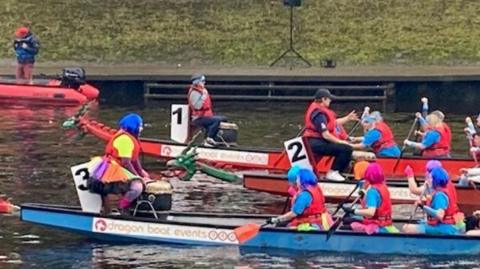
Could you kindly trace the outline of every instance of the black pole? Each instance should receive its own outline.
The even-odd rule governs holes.
[[[289,48],[285,51],[277,58],[270,64],[270,67],[274,66],[279,60],[283,58],[290,52],[291,52],[297,57],[308,65],[308,67],[311,67],[312,66],[310,62],[303,57],[300,53],[296,51],[293,45],[293,5],[290,5],[290,37]],[[292,69],[292,66],[290,66],[290,69]]]

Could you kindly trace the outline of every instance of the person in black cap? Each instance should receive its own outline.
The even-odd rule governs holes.
[[[351,146],[347,141],[340,138],[342,137],[338,130],[344,128],[337,128],[349,121],[358,120],[358,117],[354,111],[350,112],[347,116],[337,119],[336,114],[329,107],[332,100],[336,97],[327,89],[320,88],[315,92],[314,100],[309,106],[306,112],[304,121],[305,123],[305,130],[303,134],[315,156],[334,156],[335,158],[331,170],[326,173],[326,178],[335,181],[343,181],[346,179],[339,173],[344,171],[348,166],[351,160],[353,150]]]
[[[207,133],[207,137],[205,141],[205,145],[212,146],[217,145],[215,138],[219,130],[220,123],[223,121],[226,121],[226,117],[220,116],[216,116],[213,114],[212,103],[208,90],[205,88],[205,84],[206,80],[204,74],[194,74],[191,79],[192,84],[189,90],[188,95],[188,101],[189,107],[191,111],[191,120],[194,125],[201,128],[205,128]]]

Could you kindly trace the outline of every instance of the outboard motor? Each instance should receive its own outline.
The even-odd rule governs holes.
[[[172,205],[172,199],[173,187],[168,181],[156,180],[154,181],[146,182],[146,186],[144,191],[138,199],[137,201],[138,205],[138,210],[143,210],[150,211],[152,208],[156,211],[167,211],[171,209]]]
[[[86,84],[85,77],[86,76],[85,71],[83,68],[75,67],[71,68],[65,68],[62,70],[62,74],[60,75],[61,85],[60,83],[61,86],[70,88],[79,89],[80,86]]]

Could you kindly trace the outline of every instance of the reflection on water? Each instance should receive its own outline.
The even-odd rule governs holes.
[[[16,217],[0,216],[0,268],[273,268],[343,268],[347,267],[366,268],[412,268],[429,266],[471,268],[477,266],[479,259],[474,257],[448,258],[348,255],[333,253],[329,254],[287,253],[280,251],[260,251],[253,249],[189,247],[166,245],[111,245],[89,241],[83,237],[20,222]],[[90,135],[77,142],[75,130],[61,130],[61,123],[76,112],[71,108],[48,108],[2,107],[0,111],[0,182],[0,193],[8,193],[17,203],[28,202],[41,202],[74,205],[78,203],[69,168],[73,165],[87,161],[91,156],[102,154],[104,144]],[[284,198],[262,193],[245,190],[239,185],[229,184],[198,174],[191,182],[172,181],[175,188],[173,209],[180,211],[202,211],[256,213],[279,213],[285,202]],[[297,103],[289,104],[270,103],[256,104],[237,103],[216,105],[216,112],[227,116],[240,126],[239,143],[263,147],[280,147],[283,141],[296,135],[300,129],[306,104]],[[114,127],[119,117],[128,111],[136,111],[144,115],[146,126],[143,137],[167,138],[169,131],[169,104],[158,103],[147,108],[92,108],[90,115]],[[384,116],[392,126],[399,142],[404,139],[412,122],[412,114],[389,114]],[[455,152],[460,154],[466,151],[467,143],[462,133],[464,115],[446,115],[453,130]],[[395,206],[394,211],[401,216],[408,216],[411,209],[407,206]],[[157,167],[155,159],[146,159],[147,168]],[[363,107],[355,107],[360,112]]]

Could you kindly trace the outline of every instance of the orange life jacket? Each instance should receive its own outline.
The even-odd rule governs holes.
[[[381,202],[380,206],[376,210],[374,216],[370,218],[365,216],[363,219],[363,224],[376,224],[383,227],[392,225],[392,207],[389,190],[385,183],[381,183],[379,184],[369,184],[369,188],[373,188],[379,192],[381,198]],[[364,209],[366,205],[365,199],[362,199],[361,204]]]
[[[123,130],[119,130],[109,141],[106,146],[105,151],[105,156],[114,160],[121,164],[121,158],[118,153],[117,149],[113,146],[114,141],[119,137],[122,135],[125,135],[129,137],[132,141],[134,145],[134,147],[131,160],[134,161],[138,160],[139,155],[141,147],[138,141],[139,140],[127,132]]]
[[[192,85],[189,90],[188,94],[189,108],[190,106],[191,116],[194,118],[205,117],[209,117],[213,116],[212,103],[211,98],[209,94],[207,89],[203,87],[198,87],[198,85]],[[190,102],[190,96],[193,91],[196,91],[203,95],[206,95],[206,99],[205,99],[201,108],[196,110]]]
[[[440,140],[436,143],[429,147],[423,150],[422,155],[422,156],[431,157],[446,156],[450,154],[451,142],[451,131],[448,125],[442,122],[442,126],[431,129],[437,131],[440,135]]]
[[[427,223],[430,225],[436,225],[440,223],[440,222],[446,224],[455,224],[456,222],[454,216],[458,212],[458,208],[456,198],[456,194],[451,190],[455,190],[453,189],[447,185],[446,187],[434,192],[432,196],[432,200],[427,200],[427,206],[431,206],[433,198],[434,198],[436,193],[441,192],[442,192],[446,195],[447,195],[449,201],[448,206],[445,210],[444,218],[440,221],[436,218],[427,215]]]
[[[312,203],[306,208],[302,214],[294,218],[289,224],[289,226],[297,226],[303,223],[317,224],[321,225],[322,222],[321,215],[326,212],[325,202],[325,198],[321,189],[319,185],[314,185],[316,186],[311,186],[306,189],[312,196]],[[292,201],[292,207],[299,195],[301,191],[297,192],[297,193]]]
[[[326,116],[327,123],[327,130],[333,135],[340,138],[336,129],[337,128],[336,121],[336,115],[333,111],[317,102],[313,101],[309,106],[307,110],[304,118],[305,130],[303,134],[304,137],[310,137],[323,138],[322,134],[317,130],[314,124],[311,120],[312,113],[316,110],[318,110]]]
[[[381,133],[381,137],[379,140],[372,144],[372,148],[375,153],[377,153],[383,149],[386,148],[391,147],[396,145],[393,134],[389,126],[385,123],[380,121],[375,123],[375,129]]]

